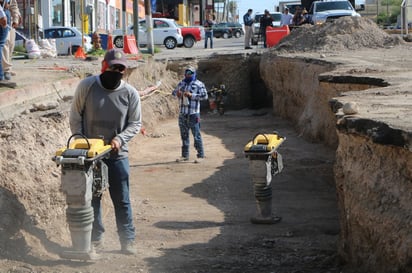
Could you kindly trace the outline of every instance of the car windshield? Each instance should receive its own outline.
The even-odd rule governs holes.
[[[319,12],[321,12],[331,10],[352,10],[352,8],[347,1],[340,1],[338,2],[321,2],[317,3],[316,7],[316,11]]]
[[[167,28],[172,27],[181,28],[182,26],[177,24],[176,21],[172,20],[165,21],[156,19],[153,19],[153,28]],[[140,27],[145,29],[146,27],[146,22],[147,21],[143,20],[139,22],[139,25]],[[133,26],[131,26],[131,29],[133,29]]]

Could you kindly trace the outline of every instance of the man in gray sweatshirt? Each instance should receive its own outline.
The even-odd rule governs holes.
[[[109,183],[109,191],[114,207],[118,234],[120,240],[122,254],[136,254],[135,241],[135,228],[133,222],[132,210],[129,195],[129,175],[128,142],[138,133],[142,126],[141,117],[141,104],[140,97],[136,89],[121,79],[127,67],[127,60],[123,51],[113,49],[106,52],[102,65],[102,71],[100,75],[91,76],[80,81],[75,92],[70,114],[70,128],[73,134],[80,133],[89,138],[104,138],[105,144],[110,144],[112,149],[110,158],[104,160],[108,167]],[[92,204],[94,211],[94,218],[92,234],[92,243],[96,251],[102,249],[104,228],[102,221],[101,197],[93,197]]]

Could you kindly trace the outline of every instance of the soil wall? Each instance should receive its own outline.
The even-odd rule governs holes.
[[[331,72],[340,65],[312,59],[281,57],[269,53],[261,59],[260,68],[262,79],[271,91],[273,98],[273,113],[294,121],[301,135],[316,142],[323,142],[337,149],[335,167],[335,179],[339,201],[341,233],[340,232],[339,252],[342,259],[361,272],[412,272],[412,236],[410,232],[412,221],[410,212],[412,207],[412,155],[409,142],[411,134],[406,131],[392,129],[387,124],[363,119],[355,119],[350,123],[345,121],[348,116],[336,115],[337,109],[342,107],[339,98],[349,91],[358,92],[381,85],[384,81],[371,77],[335,77]],[[338,118],[342,118],[337,127]]]

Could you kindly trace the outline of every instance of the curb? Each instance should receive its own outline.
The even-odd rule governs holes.
[[[7,90],[0,92],[0,120],[4,120],[9,119],[31,108],[33,104],[37,102],[54,101],[60,100],[67,96],[73,96],[76,87],[80,79],[76,77],[60,80],[53,82],[33,84],[25,86],[21,88]]]

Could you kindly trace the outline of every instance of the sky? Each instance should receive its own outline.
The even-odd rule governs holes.
[[[243,16],[247,11],[250,8],[254,9],[253,10],[253,14],[257,12],[263,13],[265,9],[267,9],[272,12],[273,11],[275,11],[275,5],[278,5],[278,1],[272,0],[236,0],[238,4],[239,10],[239,22],[243,24]]]

